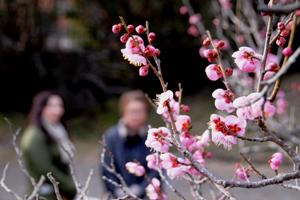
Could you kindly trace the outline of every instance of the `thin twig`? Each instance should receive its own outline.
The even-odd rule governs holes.
[[[244,160],[249,165],[253,171],[257,173],[257,175],[258,175],[263,179],[265,179],[268,178],[257,169],[256,168],[252,163],[250,160],[251,159],[249,159],[242,153],[240,153],[240,154]]]
[[[4,168],[2,174],[2,176],[0,182],[0,186],[8,193],[12,195],[13,195],[16,200],[23,200],[23,198],[22,198],[15,192],[8,187],[5,183],[6,176],[9,165],[8,163],[7,163]]]
[[[60,195],[59,186],[58,188],[59,181],[58,183],[54,177],[53,177],[51,172],[48,172],[47,175],[48,178],[52,184],[54,189],[57,200],[63,200],[62,196]]]

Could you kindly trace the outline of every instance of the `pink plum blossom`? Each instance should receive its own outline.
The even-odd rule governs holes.
[[[149,67],[150,66],[146,65],[139,68],[139,75],[142,76],[146,76],[149,72]]]
[[[188,13],[188,9],[187,6],[181,6],[179,9],[179,13],[182,15],[186,15]]]
[[[272,71],[268,71],[264,74],[263,79],[265,81],[273,77],[273,76],[277,73]]]
[[[166,152],[169,150],[169,146],[171,146],[170,141],[171,134],[170,130],[164,127],[159,127],[161,128],[150,128],[148,131],[148,133],[147,138],[145,142],[146,146],[151,148],[159,152]]]
[[[288,107],[288,102],[285,97],[285,93],[283,91],[279,91],[277,95],[276,106],[277,110],[277,114],[281,114],[285,113]]]
[[[282,164],[283,158],[283,154],[279,152],[278,152],[276,153],[275,153],[272,155],[270,160],[269,161],[270,167],[274,170],[278,170],[281,164]]]
[[[276,113],[276,107],[269,101],[267,101],[264,105],[264,116],[267,117],[273,117]]]
[[[197,37],[199,34],[199,32],[196,26],[194,25],[190,25],[187,31],[188,34],[192,36]]]
[[[215,81],[223,77],[223,76],[220,66],[216,64],[211,64],[207,66],[205,70],[207,76],[210,80]]]
[[[231,0],[219,0],[219,2],[224,9],[226,10],[231,9],[232,5]]]
[[[168,106],[169,106],[171,112],[174,120],[176,120],[177,116],[178,115],[180,111],[180,107],[178,102],[177,102],[173,99],[174,95],[172,91],[169,90],[159,95],[157,95],[157,101],[156,101],[158,106],[157,108],[157,112],[158,114],[163,116],[167,121],[170,121],[170,116]]]
[[[210,138],[210,134],[209,130],[205,130],[201,136],[200,140],[199,141],[201,145],[202,146],[206,147],[209,146]]]
[[[172,91],[168,90],[169,91],[164,92],[159,95],[157,95],[157,102],[158,106],[157,110],[157,114],[161,114],[160,115],[164,113],[165,109],[166,107],[167,109],[167,104],[172,100],[173,100],[174,95]]]
[[[291,56],[293,53],[293,52],[292,48],[288,47],[287,47],[282,50],[282,54],[287,57]]]
[[[147,165],[150,169],[154,169],[156,170],[160,168],[160,159],[158,154],[156,153],[152,153],[154,154],[150,154],[146,157]]]
[[[237,116],[244,119],[253,120],[258,117],[262,115],[262,108],[264,101],[265,100],[261,97],[260,93],[252,93],[247,96],[243,96],[238,98],[234,100],[233,105],[236,109],[237,107]]]
[[[235,62],[239,69],[245,72],[256,72],[260,67],[261,66],[260,61],[261,55],[256,53],[254,50],[249,47],[240,47],[239,50],[233,53],[232,57],[236,59],[233,61]]]
[[[233,100],[235,95],[230,91],[221,89],[217,89],[212,93],[212,97],[215,98],[215,105],[218,110],[225,111],[229,113],[233,112],[236,109],[233,106]]]
[[[193,14],[195,15],[191,15],[189,18],[189,23],[193,25],[198,24],[196,23],[200,22],[201,18],[201,15],[199,14]]]
[[[151,182],[145,189],[147,197],[151,200],[166,200],[168,199],[166,195],[161,191],[161,186],[160,181],[156,178],[152,178]]]
[[[143,176],[145,173],[145,168],[141,165],[139,163],[133,162],[127,162],[125,165],[125,166],[129,173],[134,174],[136,176]]]
[[[124,49],[121,49],[124,59],[129,61],[129,63],[135,66],[137,66],[146,65],[147,63],[146,58],[143,56],[141,51],[144,51],[145,48],[143,39],[139,36],[135,35],[131,37],[127,40],[127,41]],[[138,45],[135,44],[138,43]]]
[[[185,148],[191,152],[192,151],[196,148],[198,147],[196,143],[197,141],[197,139],[188,132],[185,132],[181,133],[179,137],[180,139],[180,141]]]
[[[223,145],[225,149],[231,150],[232,145],[237,143],[237,136],[244,136],[247,124],[245,120],[241,118],[239,118],[233,115],[230,115],[224,118],[223,117],[216,114],[212,114],[210,118],[209,126],[211,130],[212,138],[212,142],[213,142],[217,145]]]
[[[235,176],[239,178],[241,180],[247,180],[250,176],[250,171],[252,171],[248,168],[246,168],[242,167],[240,163],[239,162],[236,166]]]
[[[187,115],[181,115],[177,116],[177,118],[175,124],[177,131],[181,132],[185,132],[189,130],[191,127],[191,118]]]
[[[170,153],[164,153],[160,155],[161,163],[162,168],[163,168],[167,171],[167,175],[172,179],[176,178],[174,177],[179,177],[184,175],[191,167],[191,166],[185,164],[183,160]]]

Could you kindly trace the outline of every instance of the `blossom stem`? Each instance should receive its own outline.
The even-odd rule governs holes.
[[[262,59],[261,62],[261,67],[259,71],[258,78],[257,88],[257,92],[260,92],[261,88],[261,84],[263,77],[263,73],[265,69],[266,62],[268,53],[269,52],[270,44],[269,44],[272,33],[272,26],[273,16],[269,14],[267,26],[266,37],[264,46]],[[273,0],[270,1],[270,6],[273,6]]]
[[[249,159],[242,153],[240,153],[241,156],[246,163],[247,161],[247,163],[255,173],[261,177],[262,179],[266,179],[268,178],[257,169],[256,168],[250,160],[251,159]]]
[[[213,41],[210,31],[207,30],[206,32],[209,39],[214,50],[216,51],[217,55],[218,62],[220,66],[221,71],[223,76],[224,81],[223,81],[225,86],[228,91],[231,91],[228,80],[227,79],[227,78],[223,64],[221,58],[220,52],[213,43]]]
[[[276,81],[271,94],[269,98],[268,96],[268,101],[269,99],[272,103],[274,101],[276,97],[280,87],[281,83],[282,77],[280,78]],[[296,27],[297,21],[297,17],[298,16],[294,15],[293,20],[293,24],[292,29],[290,35],[288,46],[290,49],[292,46],[292,44],[294,39]],[[284,60],[282,65],[285,65],[287,62],[289,57],[285,55]]]

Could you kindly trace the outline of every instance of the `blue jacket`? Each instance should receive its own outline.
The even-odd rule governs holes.
[[[154,170],[150,170],[147,166],[146,156],[150,154],[150,150],[145,146],[145,142],[147,134],[146,128],[142,133],[132,136],[128,136],[128,134],[124,133],[124,126],[120,122],[119,124],[107,130],[105,134],[105,138],[107,147],[105,158],[105,162],[109,165],[111,162],[111,157],[109,152],[111,152],[113,156],[114,164],[118,173],[120,173],[129,187],[134,184],[138,184],[140,186],[141,194],[139,195],[142,199],[145,195],[145,187],[149,184],[147,180],[143,177],[138,177],[134,175],[128,173],[125,167],[125,163],[132,161],[138,161],[145,168],[147,176],[151,179],[154,177],[159,177],[158,173]],[[114,185],[104,180],[107,191],[111,193],[113,196],[117,197],[116,191],[117,189]],[[118,179],[112,174],[103,168],[102,171],[102,175],[106,176],[106,177],[119,183]]]

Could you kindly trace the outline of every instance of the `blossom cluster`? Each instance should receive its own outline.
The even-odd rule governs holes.
[[[278,114],[282,114],[286,111],[288,104],[282,91],[278,92],[277,98],[272,100],[267,99],[264,94],[259,91],[240,94],[231,89],[227,81],[232,77],[236,77],[240,74],[246,75],[249,88],[253,88],[254,84],[254,80],[265,81],[274,76],[280,69],[281,62],[276,55],[272,54],[270,51],[263,54],[258,53],[256,49],[246,46],[241,46],[231,55],[234,65],[225,67],[221,60],[222,52],[228,49],[230,45],[228,41],[224,40],[213,40],[209,32],[208,35],[202,42],[202,46],[199,51],[200,55],[205,58],[209,63],[205,70],[207,77],[212,81],[216,81],[220,79],[224,81],[225,88],[218,88],[213,91],[212,95],[217,112],[211,115],[208,123],[208,127],[201,136],[191,134],[192,120],[188,113],[190,109],[180,101],[181,93],[168,90],[166,85],[162,79],[162,75],[159,67],[157,67],[158,77],[162,84],[163,92],[157,95],[157,99],[155,101],[156,113],[164,119],[166,126],[154,128],[149,128],[145,144],[153,153],[146,157],[148,168],[159,171],[164,170],[171,179],[188,175],[201,176],[199,169],[195,168],[194,161],[205,167],[206,159],[211,157],[211,153],[207,151],[207,147],[212,143],[227,150],[231,150],[233,146],[237,144],[239,139],[245,139],[248,123],[255,123],[263,119],[268,119]],[[151,32],[141,25],[135,27],[132,25],[125,26],[124,23],[114,25],[112,30],[115,34],[120,33],[123,28],[127,32],[120,37],[121,42],[125,44],[125,48],[121,49],[124,59],[129,61],[129,63],[140,68],[140,75],[143,76],[147,75],[150,67],[155,71],[156,67],[152,65],[150,59],[156,60],[160,53],[159,49],[153,46],[155,38],[155,33]],[[161,190],[161,184],[158,179],[153,178],[147,187],[146,192],[149,199],[165,199],[167,198]],[[278,23],[277,27],[279,34],[275,43],[281,47],[285,46],[285,38],[289,36],[290,32],[289,25],[282,23]],[[249,181],[250,176],[252,169],[244,167],[239,162],[236,166],[235,176],[243,181]],[[145,169],[137,163],[133,162],[130,162],[125,165],[129,172],[137,176],[141,176],[145,175]],[[269,161],[270,167],[277,172],[282,163],[283,157],[282,153],[274,153]],[[196,13],[189,18],[190,27],[188,32],[195,36],[200,33],[193,30],[201,20],[201,15]],[[223,0],[218,1],[225,9],[230,9],[232,5],[231,1]],[[182,154],[178,155],[171,150],[178,149],[187,151],[191,156],[187,157]],[[292,55],[292,50],[288,47],[282,50],[282,54],[286,57]],[[188,8],[184,6],[180,8],[180,13],[184,15],[188,14]],[[143,34],[146,34],[147,40],[149,44],[145,45]]]
[[[150,58],[159,56],[161,51],[157,48],[155,48],[153,44],[156,38],[156,34],[153,32],[147,33],[147,29],[143,25],[139,25],[135,27],[131,24],[126,26],[122,23],[112,25],[112,32],[115,34],[120,34],[123,29],[127,32],[120,36],[120,41],[125,44],[125,48],[121,49],[121,52],[125,60],[128,60],[130,64],[139,67],[139,76],[146,76],[149,72],[149,68],[151,63],[149,61]],[[147,40],[149,44],[146,45],[142,36],[146,34],[147,36]]]
[[[205,147],[208,146],[209,141],[209,137],[206,133],[198,137],[193,136],[190,132],[191,126],[191,120],[190,116],[184,114],[180,114],[179,102],[174,99],[174,95],[172,91],[169,90],[159,95],[157,101],[157,113],[160,115],[168,122],[174,121],[176,133],[172,133],[170,129],[165,127],[153,128],[148,129],[148,135],[145,144],[157,153],[152,154],[146,157],[148,163],[148,167],[157,170],[162,169],[166,170],[167,173],[170,178],[180,177],[187,173],[194,174],[199,174],[191,165],[191,163],[188,159],[179,157],[169,152],[170,148],[173,146],[174,140],[174,134],[178,135],[178,142],[180,142],[180,145],[189,151],[193,156],[193,158],[201,164],[205,164],[205,158],[210,157],[210,152],[205,152]],[[186,108],[181,110],[189,111],[185,106],[180,108]]]

